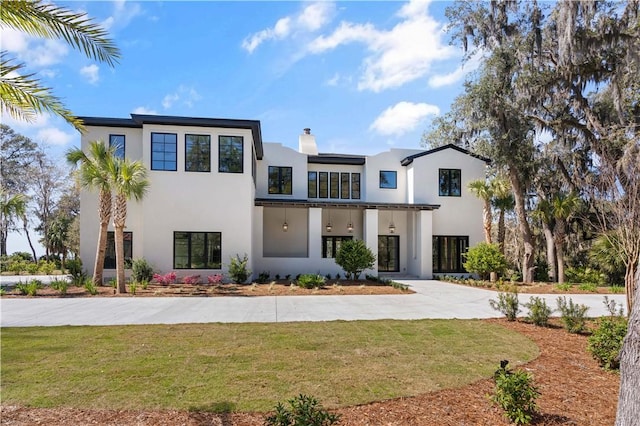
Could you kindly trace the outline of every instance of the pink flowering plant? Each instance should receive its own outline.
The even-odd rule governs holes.
[[[224,278],[222,274],[215,274],[213,275],[209,275],[207,278],[209,284],[217,284],[222,283],[223,278]]]
[[[195,285],[200,283],[201,277],[200,275],[191,275],[183,278],[183,283],[186,284]]]
[[[176,281],[176,273],[172,271],[164,275],[158,274],[154,274],[153,276],[153,280],[160,284],[166,285],[175,283]]]

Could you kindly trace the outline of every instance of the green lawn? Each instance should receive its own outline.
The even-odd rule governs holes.
[[[500,359],[509,359],[513,365],[533,359],[539,353],[534,343],[519,334],[483,321],[441,320],[399,321],[371,321],[264,324],[199,324],[160,326],[5,328],[1,330],[1,403],[43,407],[59,406],[122,409],[168,409],[268,411],[277,403],[300,393],[313,395],[328,407],[358,404],[402,396],[409,396],[444,388],[460,386],[490,375],[496,370]]]

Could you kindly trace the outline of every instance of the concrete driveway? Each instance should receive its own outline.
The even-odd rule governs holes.
[[[396,319],[453,319],[491,318],[502,316],[489,307],[489,299],[498,297],[496,292],[430,280],[400,280],[417,293],[407,295],[325,296],[206,297],[158,297],[95,298],[17,299],[1,299],[0,304],[0,327],[33,326],[95,325],[155,324],[204,323],[275,322]],[[590,306],[588,316],[599,316],[607,314],[602,295],[565,295],[575,302]],[[557,295],[543,295],[549,305],[555,308]],[[625,303],[624,294],[608,296],[619,303]],[[529,301],[529,295],[519,295],[521,303]]]

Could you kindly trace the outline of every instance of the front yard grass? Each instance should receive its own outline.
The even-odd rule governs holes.
[[[1,399],[3,405],[121,409],[150,409],[268,411],[278,402],[301,393],[315,396],[327,407],[345,406],[404,396],[412,396],[443,388],[458,387],[492,375],[501,359],[508,359],[515,366],[538,356],[538,349],[532,341],[499,325],[475,320],[431,320],[403,321],[370,321],[261,324],[203,324],[135,326],[3,328],[1,343]]]

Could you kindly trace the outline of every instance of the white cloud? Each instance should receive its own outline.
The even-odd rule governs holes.
[[[121,29],[129,25],[130,22],[137,16],[142,14],[143,10],[140,3],[135,3],[127,2],[124,0],[117,0],[113,2],[114,8],[112,15],[105,19],[100,25],[106,30]]]
[[[377,117],[375,121],[371,124],[370,129],[375,131],[383,135],[393,135],[400,136],[415,129],[428,115],[437,115],[441,112],[437,106],[424,103],[415,103],[403,101],[388,108]]]
[[[42,129],[37,132],[37,140],[45,143],[51,145],[63,146],[68,144],[77,136],[74,134],[67,133],[57,128],[52,127],[48,127]]]
[[[132,113],[134,114],[151,115],[155,115],[159,114],[155,110],[148,108],[144,106],[139,106],[134,109]]]
[[[63,61],[64,57],[68,54],[69,50],[68,46],[63,42],[55,39],[42,39],[31,36],[11,28],[0,28],[0,37],[2,41],[2,49],[11,53],[14,57],[32,67],[46,67]]]
[[[335,73],[333,77],[326,81],[326,84],[329,86],[337,86],[340,80],[340,75],[337,73]]]
[[[428,83],[430,87],[437,88],[454,84],[464,79],[467,74],[477,69],[482,62],[484,55],[483,51],[478,51],[467,61],[461,65],[452,72],[447,74],[438,74],[431,77],[430,78]]]
[[[28,36],[23,33],[12,28],[8,28],[0,27],[0,36],[2,40],[2,49],[11,52],[17,53],[27,51],[29,43]]]
[[[324,1],[308,4],[301,12],[294,16],[288,16],[278,19],[273,27],[267,28],[247,36],[242,43],[242,48],[251,53],[263,43],[269,40],[281,40],[286,38],[295,34],[313,32],[318,30],[331,20],[335,10],[335,6],[332,2]]]
[[[163,98],[162,102],[162,106],[166,109],[168,109],[179,99],[179,95],[176,93],[172,93],[174,94],[168,94]]]
[[[171,108],[176,102],[180,101],[181,103],[189,108],[193,107],[194,103],[202,99],[201,95],[192,87],[180,85],[174,93],[170,93],[165,96],[162,101],[162,106],[166,109]]]
[[[80,69],[80,74],[87,79],[87,81],[91,84],[96,84],[99,80],[99,67],[95,64],[90,64],[92,65],[85,66]]]

